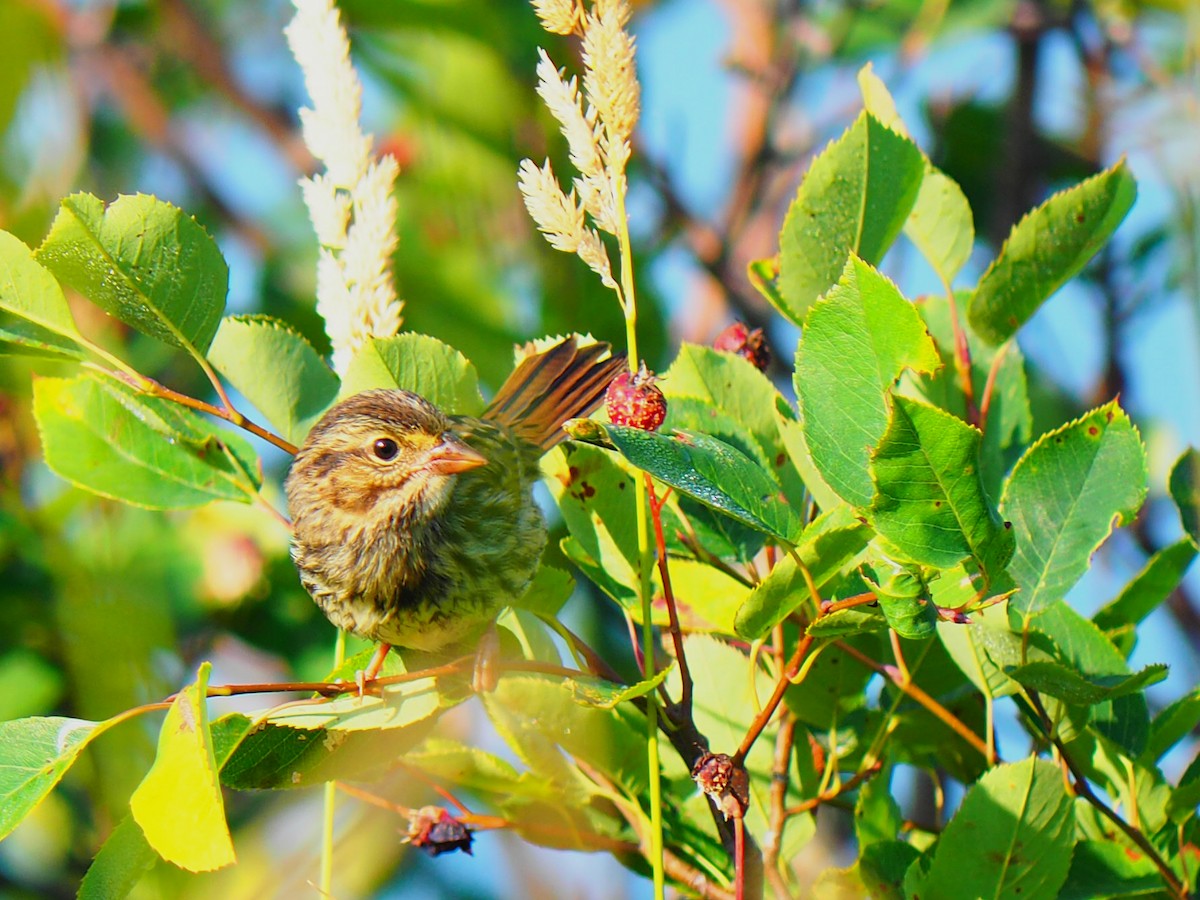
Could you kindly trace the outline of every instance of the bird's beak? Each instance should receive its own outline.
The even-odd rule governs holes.
[[[446,475],[459,473],[488,464],[488,459],[448,432],[443,435],[441,442],[430,451],[425,467],[429,471],[438,474]]]

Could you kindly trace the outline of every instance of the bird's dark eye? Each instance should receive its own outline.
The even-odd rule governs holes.
[[[397,442],[390,438],[380,438],[375,441],[373,447],[374,455],[379,459],[385,461],[393,459],[397,454],[399,450]]]

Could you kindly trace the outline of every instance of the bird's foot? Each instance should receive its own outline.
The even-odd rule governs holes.
[[[477,693],[491,693],[496,689],[499,678],[500,648],[500,640],[495,622],[491,622],[481,639],[476,654],[472,680],[472,688]]]
[[[356,671],[355,678],[360,698],[364,696],[366,685],[376,679],[381,671],[387,656],[391,649],[391,645],[386,643],[380,643],[365,670]]]

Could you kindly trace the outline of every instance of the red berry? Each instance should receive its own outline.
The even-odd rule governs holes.
[[[751,330],[743,322],[735,322],[714,339],[713,345],[715,349],[734,353],[743,357],[764,372],[770,363],[770,353],[765,341],[762,329],[758,328]]]
[[[623,371],[614,378],[606,392],[605,399],[607,412],[612,423],[649,431],[657,430],[664,421],[667,409],[666,399],[661,391],[655,384],[655,376],[642,364],[638,372]]]

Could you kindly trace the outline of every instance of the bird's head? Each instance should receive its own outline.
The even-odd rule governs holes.
[[[441,411],[418,395],[402,390],[372,390],[355,395],[331,408],[309,434],[291,467],[286,486],[292,516],[297,519],[314,503],[351,515],[402,513],[415,520],[436,514],[449,496],[455,474],[487,464],[487,459],[469,446],[451,430],[451,422]]]

